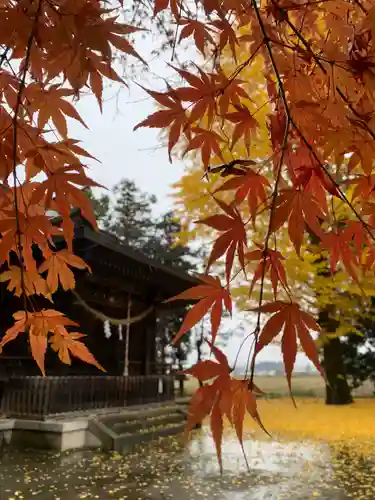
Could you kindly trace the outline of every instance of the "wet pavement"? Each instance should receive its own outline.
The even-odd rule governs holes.
[[[188,447],[184,447],[181,438],[168,438],[146,446],[126,456],[114,453],[105,453],[94,451],[80,451],[60,453],[18,452],[5,449],[0,458],[0,500],[34,499],[39,500],[113,499],[122,500],[162,500],[169,499],[186,500],[204,498],[227,500],[280,500],[284,499],[303,500],[318,498],[324,500],[375,500],[375,473],[370,465],[343,452],[339,457],[328,445],[320,445],[309,442],[289,442],[269,439],[262,441],[254,440],[249,433],[243,442],[250,470],[248,471],[238,442],[233,434],[227,435],[224,440],[223,453],[224,475],[220,476],[213,442],[207,430],[196,432]]]

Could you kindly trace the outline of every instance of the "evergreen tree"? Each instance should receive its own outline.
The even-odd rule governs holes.
[[[153,217],[153,210],[157,202],[157,197],[141,191],[134,181],[127,179],[122,179],[114,188],[112,192],[113,196],[103,195],[94,195],[90,189],[86,191],[93,204],[95,213],[99,226],[105,231],[119,239],[124,244],[140,252],[152,260],[176,268],[186,271],[194,270],[196,260],[201,252],[192,250],[188,245],[176,245],[174,235],[181,231],[180,223],[175,220],[171,211],[164,214],[157,218]],[[163,332],[162,345],[169,345],[172,341],[175,334],[179,329],[186,315],[186,308],[182,307],[163,317],[163,325],[159,325],[159,331]],[[185,335],[179,346],[170,350],[169,355],[172,359],[172,363],[181,366],[186,359],[191,349],[189,335]]]

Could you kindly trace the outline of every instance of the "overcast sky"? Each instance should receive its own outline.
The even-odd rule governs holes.
[[[184,170],[184,163],[176,160],[170,165],[166,149],[161,144],[157,130],[144,128],[133,132],[133,127],[156,110],[153,100],[137,85],[131,84],[129,89],[117,85],[106,91],[104,108],[101,114],[95,98],[91,96],[85,96],[78,105],[78,109],[89,128],[85,129],[74,121],[70,121],[71,137],[82,140],[82,146],[102,163],[90,161],[89,175],[96,181],[109,189],[124,177],[134,180],[141,189],[158,197],[157,212],[162,213],[173,207],[170,195],[172,191],[171,185],[180,178]],[[145,88],[164,90],[164,81],[159,75],[166,79],[172,72],[167,68],[164,60],[160,59],[152,62],[152,71],[138,80]],[[281,360],[281,353],[279,347],[271,346],[259,354],[259,360]],[[236,337],[228,346],[227,353],[233,363],[241,341]],[[241,351],[239,363],[246,363],[249,344],[247,342]],[[305,365],[308,361],[304,355],[298,355],[298,365]],[[143,42],[138,49],[143,56],[148,48]]]

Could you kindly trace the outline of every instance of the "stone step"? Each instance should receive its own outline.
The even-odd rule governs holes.
[[[130,433],[134,433],[139,431],[145,429],[151,428],[157,426],[168,426],[169,424],[180,423],[184,423],[186,419],[185,415],[181,412],[175,412],[173,413],[168,413],[151,417],[145,418],[140,418],[136,420],[125,420],[121,422],[117,422],[112,425],[111,428],[116,434]],[[104,423],[108,425],[108,421]]]
[[[89,421],[89,430],[101,441],[103,449],[125,452],[132,450],[136,446],[163,437],[179,434],[184,431],[187,414],[187,405],[183,402],[177,402],[155,407],[145,407],[132,410],[128,409],[115,414],[96,416]]]
[[[171,414],[180,413],[183,415],[185,415],[184,405],[180,404],[172,404],[149,409],[145,408],[135,410],[131,409],[127,409],[118,413],[109,415],[99,416],[98,415],[98,419],[108,427],[113,428],[115,424],[119,423],[130,422],[135,422],[144,419],[150,419],[156,417],[160,417],[165,416]]]
[[[132,451],[135,447],[152,441],[164,437],[181,434],[184,433],[185,423],[177,423],[166,426],[161,426],[152,428],[144,431],[131,434],[125,434],[117,435],[113,444],[113,450],[122,453],[127,453]]]

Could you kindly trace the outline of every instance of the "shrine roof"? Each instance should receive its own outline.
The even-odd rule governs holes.
[[[91,226],[78,212],[71,216],[75,225],[74,246],[75,252],[83,258],[92,267],[93,275],[104,276],[110,280],[121,280],[128,279],[156,289],[167,298],[179,293],[193,286],[198,285],[201,281],[185,271],[148,258],[140,252],[131,248],[112,235],[100,230],[96,231]],[[54,222],[58,224],[59,219],[55,217]]]

